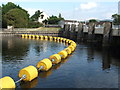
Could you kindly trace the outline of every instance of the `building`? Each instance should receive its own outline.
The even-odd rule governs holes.
[[[43,20],[44,22],[44,20],[49,18],[49,17],[44,11],[41,15],[40,13],[40,17],[38,18],[38,22],[42,23]]]
[[[75,24],[77,27],[79,25],[79,21],[71,20],[61,20],[58,25],[61,26],[62,29],[64,26],[64,24],[69,24],[71,26],[73,24]]]
[[[72,25],[73,24],[78,25],[79,23],[79,21],[71,20],[64,20],[65,25],[66,24],[68,24]]]
[[[120,0],[118,3],[118,13],[120,16]]]

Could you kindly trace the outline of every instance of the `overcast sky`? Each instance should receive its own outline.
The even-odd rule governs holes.
[[[4,0],[5,1],[1,0],[0,1],[3,3],[1,4],[5,4],[9,1],[10,1],[16,4],[21,6],[23,8],[27,10],[30,15],[33,15],[35,11],[39,10],[44,11],[50,16],[53,15],[57,15],[57,17],[60,12],[62,15],[65,19],[74,20],[82,20],[97,19],[101,19],[99,20],[106,19],[111,19],[111,15],[117,13],[118,13],[118,1],[120,0],[70,0],[72,1],[68,0]]]

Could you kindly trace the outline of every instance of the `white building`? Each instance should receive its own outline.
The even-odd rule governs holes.
[[[71,20],[64,20],[65,24],[68,24],[73,25],[71,24],[79,25],[79,21]]]
[[[38,22],[42,23],[43,20],[44,22],[44,20],[49,18],[49,17],[44,11],[41,15],[40,13],[40,17],[38,18]]]
[[[118,3],[118,13],[120,16],[120,0]]]

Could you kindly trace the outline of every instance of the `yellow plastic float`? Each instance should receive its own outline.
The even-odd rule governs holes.
[[[26,34],[23,36],[28,37],[28,35]]]
[[[43,35],[41,35],[39,36],[42,41],[43,39]]]
[[[24,74],[25,75],[25,79],[24,77],[23,81],[30,81],[34,79],[38,76],[38,72],[36,68],[37,67],[31,66],[27,66],[29,67],[26,67],[19,71],[19,77],[22,78]]]
[[[28,35],[29,38],[31,38],[31,35]]]
[[[39,35],[35,35],[36,38],[39,38]]]
[[[61,58],[65,59],[68,55],[66,51],[63,50],[57,53],[61,56]]]
[[[50,60],[51,60],[53,64],[57,64],[61,62],[61,58],[59,54],[55,54],[50,56]]]
[[[53,37],[51,36],[49,36],[49,40],[53,40]]]
[[[73,51],[75,50],[75,47],[71,45],[70,45],[67,47],[71,49],[71,51]]]
[[[56,41],[57,37],[53,37],[54,41]]]
[[[48,36],[44,36],[44,39],[47,40],[48,40]]]
[[[35,35],[31,35],[32,39],[35,39]]]
[[[66,37],[65,39],[64,37],[62,41],[65,42],[66,41]]]
[[[72,54],[70,53],[72,52],[70,48],[66,48],[64,49],[68,54]]]
[[[22,34],[22,36],[21,34],[22,38],[26,35]]]
[[[5,90],[3,89],[7,90],[5,89],[11,89],[16,87],[14,80],[10,77],[8,76],[6,76],[0,79],[0,90]]]
[[[40,69],[42,71],[48,71],[52,66],[52,64],[51,59],[50,61],[47,57],[46,59],[44,59],[37,63],[37,65],[36,65],[38,69]]]

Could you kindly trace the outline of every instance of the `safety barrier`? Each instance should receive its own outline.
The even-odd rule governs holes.
[[[56,54],[52,55],[48,58],[46,58],[42,60],[41,60],[37,63],[36,67],[32,66],[30,66],[26,67],[19,71],[19,75],[18,75],[20,79],[18,81],[14,81],[11,77],[7,76],[4,77],[0,79],[0,89],[9,88],[7,89],[16,88],[16,84],[21,81],[23,81],[21,80],[28,82],[26,81],[31,81],[37,77],[38,77],[38,71],[48,71],[52,66],[52,65],[60,63],[62,59],[64,59],[74,51],[76,47],[77,46],[75,42],[69,39],[64,38],[60,37],[45,36],[41,35],[36,35],[22,34],[21,37],[24,38],[35,39],[46,40],[50,40],[66,43],[70,44],[69,45],[68,47],[61,51]]]

